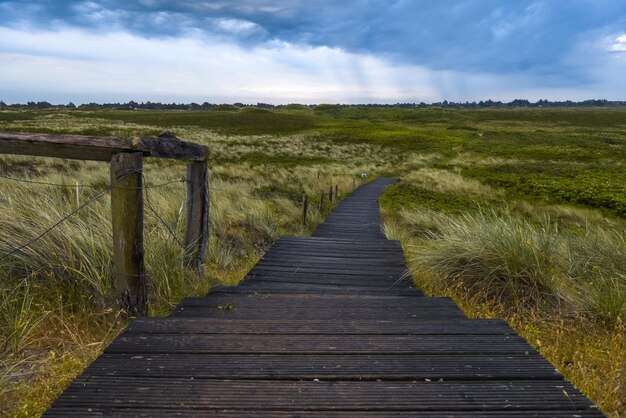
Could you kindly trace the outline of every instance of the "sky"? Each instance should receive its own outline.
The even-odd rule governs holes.
[[[137,101],[234,103],[379,103],[529,99],[570,100],[599,99],[626,100],[626,0],[190,0],[12,1],[0,0],[0,99],[8,103],[45,100],[54,103],[116,102]]]

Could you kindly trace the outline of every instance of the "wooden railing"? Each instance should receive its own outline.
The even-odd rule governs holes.
[[[30,155],[85,160],[110,161],[114,270],[113,280],[114,288],[120,299],[121,306],[135,316],[146,314],[147,290],[143,242],[143,157],[150,157],[176,159],[188,161],[187,172],[187,216],[184,242],[186,262],[201,275],[208,241],[209,215],[209,195],[207,161],[208,147],[181,141],[170,134],[163,134],[158,137],[143,137],[130,141],[113,137],[0,132],[0,154]]]

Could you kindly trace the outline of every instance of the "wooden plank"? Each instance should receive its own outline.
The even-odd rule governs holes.
[[[296,334],[313,335],[317,334],[334,335],[357,335],[361,334],[378,335],[461,335],[465,334],[478,335],[517,335],[503,320],[493,319],[471,320],[463,318],[415,321],[411,320],[364,320],[360,319],[352,320],[341,319],[330,322],[321,320],[256,319],[218,318],[184,318],[168,317],[166,318],[138,318],[132,321],[126,332],[131,333],[203,334]]]
[[[273,318],[334,320],[345,319],[413,319],[419,320],[434,318],[459,318],[464,316],[460,310],[447,307],[428,307],[410,310],[404,309],[397,309],[392,307],[367,309],[362,308],[336,309],[330,311],[322,309],[306,310],[285,307],[273,308],[255,308],[235,307],[231,309],[226,308],[222,309],[195,307],[178,307],[171,316],[186,317],[240,318]]]
[[[403,287],[408,286],[411,282],[411,278],[399,279],[397,275],[359,276],[334,274],[328,273],[282,272],[269,272],[259,271],[254,272],[252,276],[246,276],[245,280],[255,281],[261,283],[266,283],[270,282],[277,283],[295,283],[306,284],[333,285],[373,287],[380,287],[380,290],[393,288],[394,286]],[[248,285],[245,282],[241,285]]]
[[[446,297],[433,297],[434,303],[430,301],[431,298],[420,298],[430,300],[428,302],[420,301],[415,302],[415,294],[387,294],[383,292],[371,294],[336,294],[301,292],[293,292],[289,294],[254,293],[228,292],[211,292],[203,297],[190,297],[183,299],[181,303],[185,303],[189,302],[198,304],[213,303],[219,303],[235,301],[249,301],[253,302],[260,299],[271,299],[283,303],[288,303],[298,305],[308,302],[315,303],[319,302],[323,304],[327,302],[365,303],[372,302],[376,303],[381,302],[386,302],[387,304],[404,303],[417,304],[421,306],[431,303],[436,304],[441,304],[440,300],[444,299],[447,303],[454,304],[450,298]]]
[[[269,266],[317,266],[321,265],[326,266],[344,266],[349,267],[353,266],[377,268],[380,267],[397,267],[407,269],[406,263],[402,259],[390,258],[370,258],[364,259],[344,257],[343,258],[331,257],[310,256],[306,255],[294,256],[281,256],[274,254],[266,255],[257,263]]]
[[[318,271],[311,269],[304,271],[296,269],[271,269],[252,269],[246,277],[246,280],[254,278],[261,280],[307,281],[309,279],[313,279],[322,284],[326,283],[330,284],[335,283],[344,284],[369,283],[373,286],[390,286],[394,283],[402,281],[406,277],[403,273],[395,272],[388,273],[380,272],[373,274],[368,274],[364,271],[356,272],[343,272],[340,270],[332,270]]]
[[[340,381],[390,380],[400,381],[415,380],[528,380],[532,379],[551,380],[561,380],[562,376],[552,365],[539,355],[454,355],[339,355],[334,354],[318,355],[301,355],[197,354],[156,354],[149,352],[133,351],[119,354],[104,353],[85,372],[91,376],[192,378],[197,379],[218,378],[241,379],[261,379],[271,377],[276,380],[317,379]]]
[[[404,258],[401,251],[386,252],[364,251],[352,252],[344,251],[335,251],[328,249],[317,249],[279,248],[274,246],[265,253],[266,256],[289,257],[287,256],[304,257],[319,257],[319,258],[359,260],[368,259],[385,259],[404,260]]]
[[[361,243],[369,243],[372,245],[358,245],[350,241],[345,243],[332,242],[324,243],[318,242],[308,245],[298,242],[280,242],[280,240],[275,243],[273,248],[280,249],[310,251],[317,251],[315,250],[326,251],[331,250],[344,252],[347,254],[359,254],[369,252],[379,253],[379,255],[384,256],[386,252],[395,256],[401,256],[403,255],[401,247],[382,245],[376,245],[376,242],[372,242],[372,240],[362,241],[361,239]],[[310,237],[313,238],[321,238],[319,237]]]
[[[290,411],[247,409],[243,410],[237,409],[223,409],[219,410],[199,408],[181,410],[146,408],[119,408],[115,406],[104,408],[78,407],[60,407],[46,413],[45,417],[62,417],[73,416],[90,417],[113,416],[122,418],[137,417],[170,417],[189,418],[204,417],[210,415],[218,415],[225,418],[258,418],[274,417],[278,418],[311,417],[341,417],[350,418],[373,417],[380,418],[415,417],[444,418],[470,417],[475,418],[491,418],[495,417],[526,418],[530,416],[538,418],[588,418],[605,417],[600,411],[593,409],[569,411],[557,410],[492,411],[402,411],[400,416],[399,411],[334,411],[330,410],[318,411],[312,411],[294,410]]]
[[[361,295],[378,294],[382,292],[387,295],[411,295],[417,297],[424,296],[422,292],[418,290],[406,283],[402,283],[395,286],[375,286],[359,285],[359,283],[347,284],[331,284],[301,283],[269,281],[265,281],[257,279],[242,282],[239,286],[233,286],[225,287],[219,286],[211,289],[210,293],[240,293],[253,294],[257,293],[286,294],[306,292],[310,292],[316,294],[348,294]]]
[[[206,161],[208,156],[208,147],[193,143],[182,141],[173,136],[160,136],[158,137],[141,137],[133,140],[133,148],[141,151],[148,156],[153,157],[174,159],[199,162]]]
[[[371,258],[388,258],[396,260],[405,260],[400,250],[388,251],[344,251],[335,249],[323,248],[316,249],[310,248],[295,248],[273,247],[266,253],[269,256],[286,256],[323,257],[330,257],[350,259],[355,260],[359,260]]]
[[[400,242],[396,240],[379,240],[372,244],[351,240],[338,239],[318,237],[309,237],[287,236],[283,236],[276,242],[279,243],[284,242],[295,243],[299,243],[307,245],[312,244],[321,244],[334,243],[343,245],[368,246],[375,244],[375,246],[386,247],[401,248]]]
[[[0,153],[5,154],[31,155],[49,157],[56,157],[72,159],[110,161],[114,154],[122,152],[131,152],[135,151],[131,143],[120,138],[95,136],[69,135],[60,135],[14,132],[0,132]]]
[[[319,277],[324,277],[326,276],[336,278],[374,280],[396,280],[401,278],[408,277],[408,269],[401,267],[390,267],[372,268],[353,266],[349,267],[317,266],[306,267],[290,266],[282,266],[262,265],[258,264],[249,271],[248,276],[274,276],[279,277],[283,276],[290,277],[296,275]]]
[[[298,273],[331,273],[335,275],[343,275],[365,277],[390,277],[388,276],[401,277],[405,273],[407,269],[403,267],[386,267],[382,266],[376,269],[364,267],[353,266],[349,268],[345,268],[321,265],[308,267],[271,265],[258,264],[248,273],[252,275],[257,272],[275,272]]]
[[[129,152],[140,152],[146,156],[196,161],[205,161],[208,153],[208,147],[178,140],[173,137],[143,137],[130,141],[115,137],[33,133],[17,132],[0,132],[0,153],[9,154],[31,155],[86,160],[110,161],[114,154]]]
[[[425,355],[450,354],[517,354],[534,353],[535,351],[524,339],[516,335],[406,335],[369,335],[365,334],[351,335],[349,339],[342,335],[322,335],[282,334],[278,335],[256,334],[240,334],[230,335],[224,334],[202,335],[186,334],[155,334],[125,333],[115,339],[105,352],[110,353],[135,353],[154,354],[183,353],[220,353],[225,354],[242,353],[265,354],[277,353],[290,354],[318,354],[322,353],[347,354],[417,354]]]
[[[385,261],[379,261],[368,259],[354,259],[347,257],[340,259],[309,256],[304,255],[291,257],[275,256],[260,259],[257,265],[269,266],[302,267],[331,267],[335,268],[337,267],[369,269],[401,269],[406,270],[407,266],[403,260],[399,260],[391,257]]]
[[[144,378],[99,376],[84,376],[78,378],[57,401],[55,407],[79,407],[83,405],[98,408],[114,405],[118,408],[129,407],[144,407],[183,410],[193,408],[220,409],[254,409],[294,411],[298,410],[399,411],[491,411],[567,410],[572,411],[594,408],[592,404],[570,383],[558,381],[531,381],[411,382],[374,382],[280,381],[251,381],[208,379]]]
[[[255,271],[244,279],[257,282],[297,283],[310,284],[355,286],[373,287],[375,286],[386,289],[389,289],[395,286],[404,287],[411,283],[412,278],[399,278],[400,276],[395,274],[387,275],[366,276],[352,275],[344,275],[331,273],[299,272],[283,272],[261,271]],[[245,282],[241,285],[248,285]]]
[[[322,308],[326,309],[345,308],[385,308],[392,306],[397,309],[407,309],[429,307],[444,307],[449,306],[456,309],[456,304],[450,298],[421,298],[417,300],[412,296],[350,295],[304,295],[300,294],[278,295],[266,295],[260,294],[254,295],[232,294],[210,294],[205,297],[191,297],[183,299],[178,306],[185,307],[205,307],[216,308],[230,304],[234,307],[244,306],[248,309],[282,307],[296,307],[300,309],[317,309]]]

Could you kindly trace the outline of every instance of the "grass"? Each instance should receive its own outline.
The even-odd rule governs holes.
[[[625,413],[626,343],[626,233],[624,220],[602,211],[547,203],[533,200],[503,200],[503,191],[478,186],[474,178],[459,179],[455,173],[426,169],[423,176],[410,174],[385,192],[381,201],[385,209],[385,228],[388,237],[401,240],[417,287],[432,295],[452,296],[469,317],[506,319],[509,323],[610,416],[621,416]],[[481,203],[460,208],[458,202],[470,197]],[[423,189],[429,190],[428,199],[423,199]]]
[[[235,284],[280,235],[307,234],[325,215],[318,212],[319,192],[337,183],[342,192],[350,191],[364,170],[370,179],[383,175],[400,177],[401,181],[389,188],[382,199],[387,235],[402,240],[417,285],[432,294],[452,296],[470,317],[503,317],[612,417],[626,414],[624,309],[626,305],[624,196],[626,149],[626,109],[487,109],[479,110],[364,108],[321,105],[313,109],[292,105],[279,110],[222,108],[206,111],[144,111],[112,110],[0,111],[0,130],[109,135],[129,138],[141,134],[155,135],[166,129],[187,140],[210,147],[211,231],[204,277],[198,278],[182,264],[179,240],[184,227],[184,184],[176,183],[148,190],[147,200],[168,226],[147,209],[145,231],[146,262],[151,282],[150,315],[166,315],[183,296],[204,294],[214,283]],[[36,242],[0,261],[0,416],[38,416],[72,378],[94,359],[128,322],[117,309],[110,285],[111,259],[110,202],[107,194]],[[71,186],[52,187],[0,179],[0,255],[29,240],[108,184],[108,167],[102,163],[10,156],[0,158],[0,176]],[[146,182],[155,185],[184,177],[185,165],[167,160],[148,160],[145,167]],[[306,229],[300,225],[301,197],[308,194],[310,221]],[[93,185],[97,188],[75,188],[76,183]]]

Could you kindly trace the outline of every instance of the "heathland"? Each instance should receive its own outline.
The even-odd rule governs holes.
[[[128,138],[170,131],[180,138],[210,147],[211,233],[204,277],[199,278],[182,263],[180,241],[184,224],[185,164],[163,160],[147,160],[144,168],[146,209],[145,244],[151,296],[150,315],[165,315],[183,296],[204,294],[215,283],[235,284],[279,235],[309,234],[331,205],[319,210],[319,193],[337,184],[342,194],[349,193],[365,171],[369,179],[390,175],[401,179],[381,197],[386,235],[402,241],[416,286],[433,295],[451,295],[470,317],[501,317],[507,321],[610,416],[626,415],[626,108],[479,109],[373,108],[292,105],[277,109],[221,107],[199,111],[95,110],[0,110],[0,130],[105,135]],[[95,358],[127,323],[111,293],[110,197],[103,192],[109,181],[108,165],[103,163],[4,155],[0,161],[0,415],[37,416],[87,364]],[[301,197],[309,195],[310,223],[301,227]],[[93,199],[91,203],[36,240],[50,226]]]

